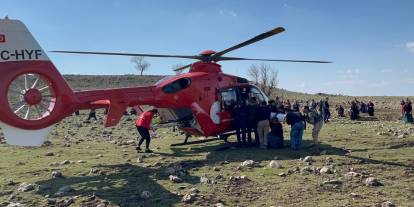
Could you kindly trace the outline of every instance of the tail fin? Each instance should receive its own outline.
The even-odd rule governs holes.
[[[3,131],[7,142],[14,145],[35,146],[41,145],[54,123],[55,123],[74,111],[76,100],[74,94],[50,60],[47,55],[37,42],[24,24],[19,20],[0,19],[0,115],[0,127]]]

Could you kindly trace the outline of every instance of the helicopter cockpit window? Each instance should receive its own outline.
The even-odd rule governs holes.
[[[237,93],[236,89],[232,88],[221,92],[221,98],[222,106],[222,110],[227,111],[232,110],[237,102]]]
[[[168,93],[174,93],[186,88],[191,84],[191,80],[187,78],[181,78],[183,79],[179,79],[167,85],[162,88],[163,92]]]

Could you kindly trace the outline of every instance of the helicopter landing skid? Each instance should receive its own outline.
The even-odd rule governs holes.
[[[184,142],[180,143],[171,144],[170,146],[183,146],[187,145],[196,144],[204,143],[213,141],[222,140],[224,141],[226,145],[232,145],[232,143],[228,141],[228,137],[236,133],[226,133],[228,134],[224,134],[218,135],[219,136],[213,138],[200,140],[194,141],[188,141],[189,137],[192,137],[187,135],[186,136]]]

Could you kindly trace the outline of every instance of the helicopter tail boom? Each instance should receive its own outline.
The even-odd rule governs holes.
[[[82,91],[73,91],[26,27],[20,20],[0,19],[0,117],[0,127],[6,139],[9,144],[24,146],[40,146],[47,137],[48,132],[52,129],[53,125],[74,112],[81,109],[108,108],[108,113],[105,123],[107,127],[116,125],[129,105],[153,104],[153,86],[147,87]]]

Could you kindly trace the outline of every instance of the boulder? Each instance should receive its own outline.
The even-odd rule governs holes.
[[[381,207],[396,207],[396,205],[389,201],[387,201],[383,203],[382,202]]]
[[[269,164],[268,166],[271,168],[277,168],[278,169],[282,168],[281,164],[277,161],[276,160],[272,160]]]
[[[325,166],[321,168],[319,172],[322,174],[332,174],[333,172],[331,168],[327,166]]]
[[[254,161],[252,160],[247,160],[241,163],[241,167],[254,167],[258,164]]]
[[[22,192],[26,192],[35,190],[37,187],[37,185],[28,183],[21,183],[17,190]]]
[[[169,180],[175,183],[179,183],[182,182],[182,179],[175,175],[169,175]]]
[[[382,183],[379,182],[378,179],[377,179],[373,177],[369,177],[365,180],[365,184],[368,186],[382,186]]]
[[[53,171],[51,175],[52,175],[52,178],[62,178],[63,176],[61,172],[57,171]]]

